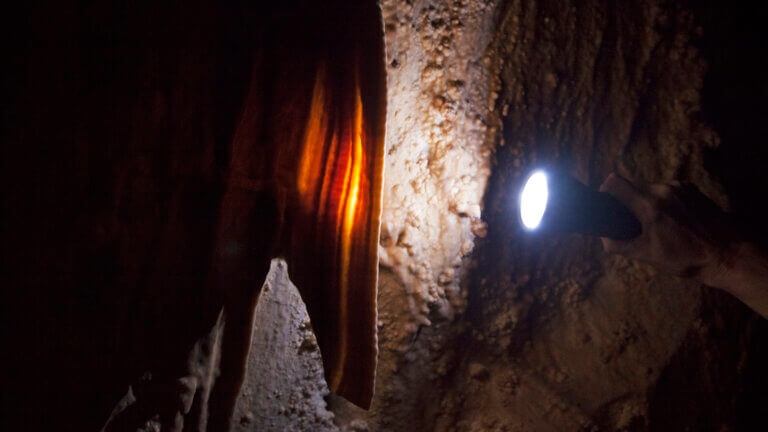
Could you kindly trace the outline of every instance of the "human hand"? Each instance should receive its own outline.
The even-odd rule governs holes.
[[[616,174],[610,174],[599,189],[608,193],[621,202],[634,213],[642,225],[642,233],[636,238],[625,241],[602,238],[604,249],[610,253],[616,253],[651,264],[661,271],[679,276],[694,278],[712,286],[721,278],[738,237],[733,229],[729,227],[725,213],[695,188],[676,185],[634,183]]]

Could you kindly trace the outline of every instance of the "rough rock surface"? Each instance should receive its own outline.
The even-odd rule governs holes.
[[[420,324],[429,324],[429,308],[437,305],[443,315],[450,316],[453,309],[462,306],[459,284],[463,258],[474,248],[474,233],[480,233],[486,228],[480,218],[483,194],[490,171],[490,155],[495,128],[488,126],[489,109],[495,101],[489,99],[495,84],[489,56],[493,35],[489,30],[496,15],[494,5],[481,2],[390,2],[382,3],[387,40],[388,76],[387,158],[385,164],[385,178],[381,241],[381,264],[393,270],[404,283],[414,315]]]
[[[738,30],[743,22],[759,22],[744,12],[722,17],[722,6],[651,0],[629,4],[604,1],[383,1],[388,53],[389,114],[379,302],[380,360],[373,408],[367,413],[332,395],[327,395],[300,304],[280,267],[271,269],[270,289],[260,300],[248,382],[239,406],[243,430],[441,431],[656,430],[734,430],[759,418],[761,371],[767,352],[758,342],[767,335],[765,322],[727,296],[656,272],[652,268],[603,253],[598,241],[576,235],[531,240],[524,237],[518,228],[512,203],[523,173],[537,163],[556,161],[594,187],[613,169],[647,181],[690,181],[720,204],[764,218],[766,213],[742,187],[748,179],[762,185],[759,162],[750,162],[744,118],[760,131],[759,118],[767,110],[757,103],[767,90],[759,78],[766,68],[752,66],[745,44],[757,35]],[[726,63],[733,61],[745,72],[732,73]]]
[[[248,374],[235,411],[233,424],[240,430],[310,430],[320,432],[337,430],[332,422],[333,414],[325,409],[324,398],[329,392],[323,377],[322,365],[316,340],[312,332],[308,316],[297,289],[288,279],[284,260],[272,260],[269,274],[261,292],[254,320],[254,333],[252,339],[252,350],[247,367]]]

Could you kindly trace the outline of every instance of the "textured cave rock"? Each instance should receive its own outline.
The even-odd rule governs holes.
[[[597,186],[612,169],[648,181],[691,182],[712,199],[747,220],[757,241],[764,238],[761,220],[767,213],[759,199],[765,152],[760,144],[766,87],[760,77],[765,70],[759,17],[721,4],[649,1],[628,4],[611,2],[477,1],[384,1],[388,62],[388,126],[379,292],[380,356],[373,409],[366,413],[331,395],[325,403],[310,403],[326,392],[306,365],[292,373],[307,378],[305,400],[267,404],[279,414],[267,422],[243,420],[242,430],[440,431],[685,430],[751,430],[766,426],[760,414],[763,403],[766,322],[728,296],[603,252],[598,241],[576,235],[529,241],[519,230],[509,204],[525,170],[540,162],[559,162],[584,182]],[[315,425],[328,411],[333,412],[333,425]],[[244,387],[250,396],[269,397],[254,386]],[[302,335],[297,322],[286,339]]]
[[[387,50],[388,106],[378,305],[379,357],[374,404],[367,412],[330,393],[323,378],[320,354],[304,307],[283,260],[273,260],[255,311],[247,373],[235,407],[234,431],[566,431],[765,430],[768,324],[728,295],[655,272],[649,267],[603,253],[597,240],[574,235],[533,241],[522,236],[509,204],[525,170],[541,162],[557,162],[594,187],[613,169],[649,181],[687,181],[742,218],[755,240],[768,248],[764,136],[768,136],[764,11],[715,1],[382,0]],[[7,357],[0,415],[0,430],[13,412],[44,430],[91,430],[101,425],[127,390],[120,379],[159,381],[158,388],[184,393],[191,380],[162,381],[164,372],[191,367],[175,361],[192,348],[201,373],[219,373],[209,354],[216,351],[219,302],[190,294],[199,284],[212,237],[200,229],[214,217],[219,176],[229,149],[211,144],[229,139],[250,72],[248,20],[253,4],[213,9],[199,2],[180,8],[139,2],[134,8],[77,7],[53,3],[3,14],[7,66],[3,70],[2,149],[2,222],[3,302]],[[149,282],[158,288],[156,303],[127,306],[138,297],[128,289]],[[168,166],[190,182],[154,189],[150,180]],[[269,266],[264,258],[248,272],[259,286]],[[115,251],[123,226],[140,233]],[[131,211],[110,198],[110,190],[139,205]],[[166,275],[151,271],[154,266],[194,269]],[[173,315],[172,326],[158,332],[154,324]],[[171,252],[178,245],[195,259],[183,260]],[[135,395],[133,388],[117,408],[125,408]],[[167,231],[168,220],[183,220],[175,231]],[[151,378],[139,364],[160,369]],[[125,346],[144,345],[135,357]]]

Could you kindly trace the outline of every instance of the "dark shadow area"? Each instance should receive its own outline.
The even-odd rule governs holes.
[[[768,148],[764,143],[768,130],[768,80],[768,60],[765,43],[768,30],[765,26],[768,12],[758,7],[737,6],[719,1],[692,4],[704,33],[698,47],[708,66],[703,89],[702,112],[703,120],[715,130],[721,139],[720,145],[705,154],[705,167],[724,188],[729,200],[732,213],[742,221],[749,240],[759,244],[764,248],[768,245],[768,228],[764,222],[768,217],[768,207],[764,198],[768,178],[765,174],[768,161]],[[660,378],[650,400],[650,430],[767,430],[768,421],[763,413],[768,401],[765,386],[768,382],[765,367],[768,362],[768,322],[722,292],[705,289],[701,320],[705,326],[702,332],[692,331]]]

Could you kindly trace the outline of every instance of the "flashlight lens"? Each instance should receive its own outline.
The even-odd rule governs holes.
[[[526,229],[531,230],[536,229],[539,225],[546,210],[548,198],[548,188],[547,177],[545,173],[541,171],[535,171],[527,180],[521,194],[520,201],[520,213],[522,222]]]

